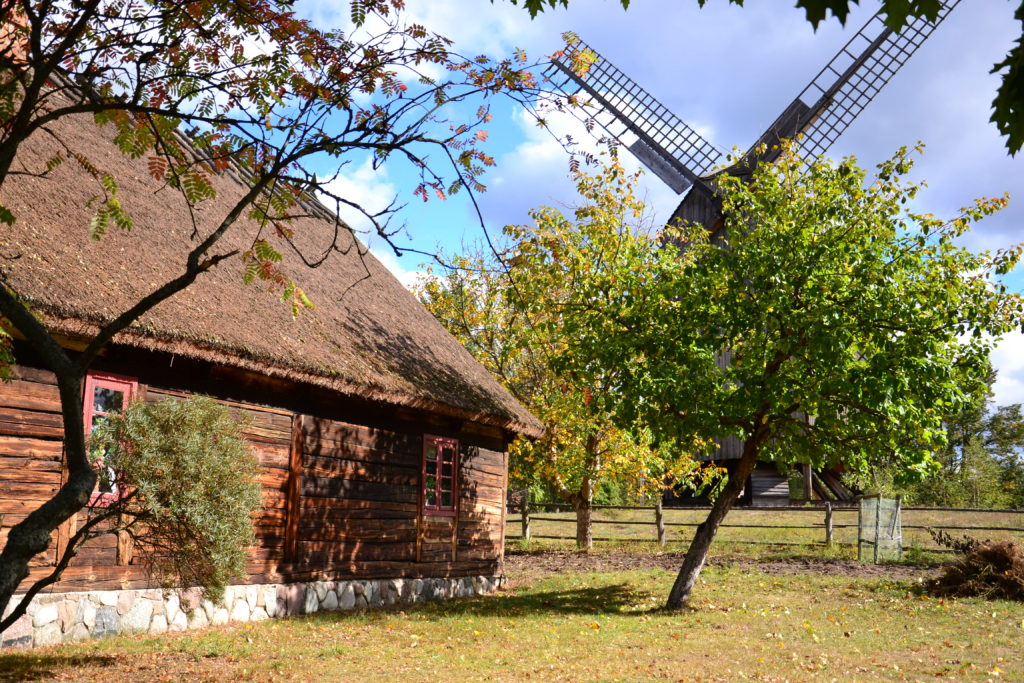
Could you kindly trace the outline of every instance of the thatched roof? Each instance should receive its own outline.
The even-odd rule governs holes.
[[[538,436],[542,427],[418,302],[359,242],[343,231],[335,252],[319,268],[305,268],[294,253],[285,252],[284,265],[317,306],[293,319],[290,308],[260,284],[244,285],[241,257],[229,259],[203,275],[191,287],[157,306],[129,330],[115,338],[116,343],[161,350],[332,389],[343,394],[462,417]],[[71,337],[90,337],[100,323],[123,311],[157,286],[182,272],[186,252],[196,243],[187,209],[180,197],[147,174],[146,159],[132,160],[121,154],[111,140],[112,133],[84,117],[56,125],[99,170],[113,174],[120,186],[118,196],[135,225],[128,234],[114,228],[98,242],[89,239],[90,198],[99,193],[96,183],[76,162],[65,162],[46,178],[9,176],[0,191],[0,201],[18,217],[15,226],[0,225],[0,266],[7,284],[29,301],[53,331]],[[198,214],[200,238],[218,222],[245,188],[230,177],[216,178],[217,199],[201,203]],[[335,237],[331,221],[305,217],[293,225],[304,253],[322,251]],[[59,148],[51,138],[41,132],[22,145],[17,164],[32,170],[42,169]],[[255,223],[246,220],[235,226],[225,240],[225,247],[247,248],[256,233]]]

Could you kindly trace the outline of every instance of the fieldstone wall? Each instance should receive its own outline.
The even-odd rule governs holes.
[[[289,584],[238,585],[226,588],[224,604],[216,605],[202,597],[196,588],[166,592],[154,589],[66,593],[37,595],[21,618],[1,635],[0,647],[30,648],[126,633],[156,634],[197,629],[234,622],[252,622],[272,618],[323,611],[363,609],[483,595],[493,592],[503,583],[503,577],[475,577],[455,578],[329,581]],[[8,614],[22,597],[14,596]]]

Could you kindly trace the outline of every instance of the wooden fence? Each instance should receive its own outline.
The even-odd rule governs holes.
[[[824,503],[820,505],[755,507],[734,507],[720,528],[719,539],[730,543],[768,545],[855,546],[857,541],[857,506]],[[967,508],[903,507],[904,545],[934,552],[948,552],[934,543],[926,529],[941,529],[955,535],[966,534],[976,538],[1012,538],[1024,541],[1024,510],[996,510]],[[594,505],[594,541],[627,542],[655,542],[663,546],[670,540],[685,541],[691,536],[684,531],[696,528],[707,516],[708,507],[664,508],[660,505],[652,506]],[[572,506],[561,504],[536,503],[521,498],[508,506],[507,538],[528,541],[532,539],[575,540],[574,531],[568,534],[561,532],[565,525],[575,527],[575,517]],[[601,534],[599,530],[610,528],[615,535]]]

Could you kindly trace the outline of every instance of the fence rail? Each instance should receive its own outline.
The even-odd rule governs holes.
[[[724,530],[763,530],[772,537],[744,538],[726,532],[726,542],[753,545],[856,546],[856,538],[836,538],[849,530],[858,528],[858,524],[838,521],[835,517],[856,514],[857,506],[825,503],[821,505],[783,506],[751,506],[734,508],[720,528]],[[922,507],[903,507],[904,519],[903,529],[912,532],[906,544],[933,552],[945,552],[923,531],[929,529],[970,533],[998,532],[1002,535],[1024,540],[1024,510]],[[665,508],[661,506],[613,505],[594,505],[593,525],[617,527],[622,534],[595,536],[594,541],[623,542],[654,542],[665,545],[668,540],[668,529],[676,529],[678,541],[684,530],[700,526],[710,507]],[[509,534],[509,538],[531,539],[574,540],[576,536],[560,534],[559,525],[575,525],[575,516],[555,516],[573,510],[572,505],[534,502],[523,499],[508,507],[510,530],[517,521],[521,534]],[[623,518],[598,518],[603,511]],[[820,516],[812,521],[799,519],[805,516]],[[652,527],[652,534],[643,533],[642,527]],[[764,521],[750,520],[746,515],[756,516]],[[957,515],[954,519],[944,519],[949,514]],[[678,516],[693,517],[681,521]],[[792,512],[796,518],[786,519]],[[794,533],[800,540],[792,540]],[[1000,519],[990,519],[999,514]]]

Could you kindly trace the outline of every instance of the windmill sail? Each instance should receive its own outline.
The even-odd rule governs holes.
[[[722,153],[620,70],[581,41],[566,45],[566,49],[553,61],[547,77],[567,96],[584,92],[604,109],[604,115],[593,118],[608,134],[622,142],[653,172],[678,193],[682,193],[724,157]],[[590,64],[583,74],[579,73],[572,66],[582,60]]]
[[[798,149],[803,158],[813,159],[823,154],[947,16],[961,0],[945,0],[933,22],[922,17],[911,18],[898,34],[889,29],[879,15],[875,14],[817,75],[766,131],[746,155],[750,158],[761,144],[766,145],[767,151],[759,160],[772,161],[778,154],[777,144],[780,139],[793,138],[802,133]]]

